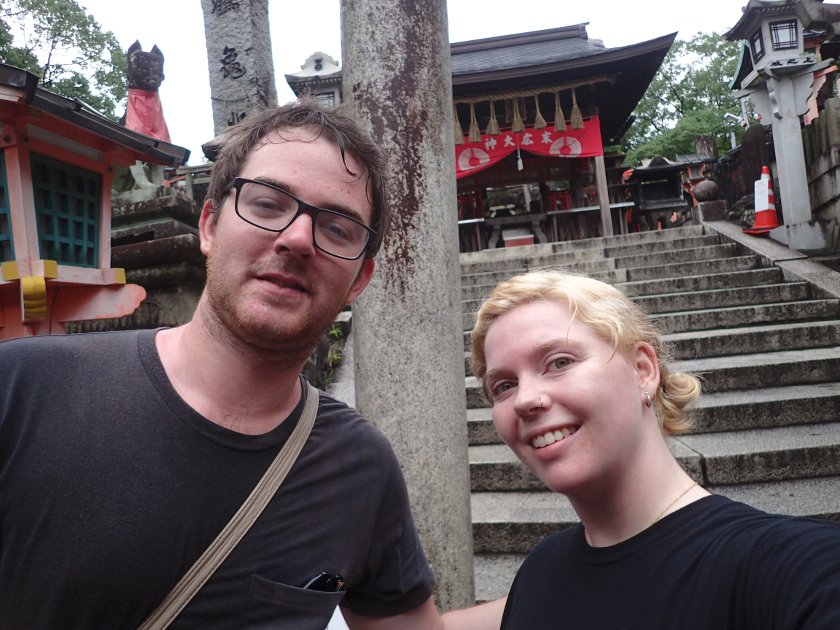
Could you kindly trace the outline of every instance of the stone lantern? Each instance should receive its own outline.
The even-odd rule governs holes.
[[[798,0],[749,0],[738,23],[725,36],[728,41],[745,40],[745,50],[737,76],[743,76],[736,95],[749,96],[764,126],[771,125],[776,156],[776,169],[784,218],[784,225],[771,231],[769,236],[797,249],[809,250],[822,249],[825,245],[825,237],[819,227],[813,223],[799,117],[807,111],[807,102],[811,95],[815,72],[831,65],[833,60],[822,60],[814,53],[806,52],[804,44],[804,27],[797,12]]]

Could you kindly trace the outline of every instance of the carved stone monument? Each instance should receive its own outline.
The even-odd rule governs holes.
[[[277,100],[272,60],[268,16],[268,0],[201,0],[204,17],[214,125],[214,135],[219,136],[229,127],[239,122],[248,115],[266,106],[276,106]]]

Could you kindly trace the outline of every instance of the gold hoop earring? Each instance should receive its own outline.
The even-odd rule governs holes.
[[[653,402],[650,394],[648,391],[644,391],[646,392],[643,392],[645,399],[644,398],[644,403],[646,407],[650,408],[653,406]]]

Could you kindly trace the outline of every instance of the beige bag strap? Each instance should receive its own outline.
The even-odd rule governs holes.
[[[168,627],[210,577],[243,537],[274,495],[294,463],[308,438],[316,417],[319,399],[319,391],[307,382],[305,405],[297,425],[278,455],[243,504],[211,544],[173,588],[161,604],[138,629],[141,630],[162,630]]]

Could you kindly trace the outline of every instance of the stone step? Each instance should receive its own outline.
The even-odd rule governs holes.
[[[511,450],[504,444],[469,446],[470,475],[472,492],[502,492],[543,490],[545,485],[518,460]],[[699,482],[703,481],[702,463],[700,454],[691,450],[682,443],[671,439],[669,445],[676,458],[687,472]]]
[[[742,287],[750,287],[771,284],[780,284],[783,280],[783,274],[779,268],[767,268],[751,269],[744,271],[706,275],[698,275],[619,283],[615,284],[622,292],[631,297],[678,293],[685,293]]]
[[[510,275],[500,274],[498,280],[485,284],[462,284],[461,290],[462,296],[462,300],[482,300],[488,296],[498,283],[517,274],[511,273]],[[607,269],[600,271],[595,271],[585,274],[591,277],[612,284],[625,282],[627,278],[627,270]],[[485,278],[479,278],[480,281]]]
[[[476,603],[482,603],[500,598],[507,595],[517,571],[525,557],[525,554],[476,554],[474,558],[474,572]]]
[[[689,276],[711,274],[722,274],[759,268],[761,267],[759,257],[753,254],[708,260],[698,260],[657,265],[649,265],[627,268],[627,281],[632,282],[636,281],[653,280],[667,278],[681,278]]]
[[[461,253],[459,258],[462,269],[466,266],[478,263],[491,262],[501,262],[507,260],[531,255],[535,256],[553,254],[556,250],[553,243],[545,243],[515,247],[486,249],[474,252],[467,252]],[[589,249],[584,246],[579,249]]]
[[[840,475],[840,422],[752,430],[678,436],[674,439],[703,457],[706,485],[729,485],[834,475]]]
[[[780,270],[774,268],[708,276],[699,276],[628,283],[616,283],[617,287],[632,298],[650,314],[718,307],[811,299],[814,291],[808,282],[783,282]],[[485,292],[462,291],[463,298],[462,313],[476,312],[494,285]]]
[[[473,523],[474,550],[478,554],[525,554],[543,538],[579,523],[579,519],[567,498],[563,495],[546,490],[534,492],[489,492],[473,493],[471,500]],[[780,513],[840,521],[840,511],[836,499],[840,494],[840,476],[821,477],[749,484],[708,486],[710,491],[748,504],[771,513]]]
[[[497,248],[492,256],[461,258],[461,271],[463,275],[492,271],[515,270],[520,272],[537,267],[555,267],[578,261],[622,257],[631,257],[646,254],[658,255],[662,250],[662,241],[641,241],[611,246],[605,246],[603,242],[586,243],[572,247],[565,244],[545,244],[512,248]],[[706,235],[690,235],[684,238],[675,238],[668,241],[669,250],[683,251],[697,248],[719,246],[727,243],[716,233]]]
[[[476,493],[472,495],[472,506],[475,556],[476,597],[480,601],[488,601],[506,595],[518,569],[526,554],[538,542],[547,536],[579,522],[566,498],[562,495],[546,492]],[[748,504],[767,512],[828,519],[840,522],[840,509],[836,498],[840,495],[840,476],[822,477],[750,484],[709,486],[710,491]]]
[[[683,239],[706,235],[717,236],[717,232],[713,230],[708,230],[702,226],[687,226],[656,232],[643,232],[552,243],[530,245],[510,248],[502,248],[487,249],[476,252],[460,253],[460,261],[463,266],[477,262],[505,260],[523,255],[542,255],[550,253],[596,249],[644,246],[649,243],[655,243],[662,247],[671,247],[674,242],[678,242]]]
[[[467,419],[468,443],[472,446],[495,444],[502,444],[501,439],[496,432],[492,422],[491,411],[489,407],[476,405],[474,408],[468,408],[466,413]]]
[[[581,248],[592,248],[603,247],[608,249],[626,246],[636,247],[645,246],[649,244],[658,244],[658,247],[666,249],[672,247],[673,243],[690,237],[707,235],[718,236],[717,231],[700,226],[687,226],[660,231],[649,231],[601,237],[554,243],[555,251],[561,251],[570,248],[574,249]]]
[[[669,445],[676,458],[690,475],[705,485],[739,484],[822,476],[840,475],[840,422],[688,435],[669,438]],[[539,491],[544,485],[523,465],[506,445],[481,445],[469,447],[471,486],[473,492]]]
[[[664,335],[683,332],[733,328],[753,325],[815,320],[840,317],[840,299],[824,299],[822,300],[804,300],[764,304],[758,303],[742,306],[723,307],[653,314],[651,318]],[[463,312],[462,323],[464,330],[471,330],[475,323],[477,312]],[[678,308],[681,296],[677,296],[670,303],[671,307]],[[734,301],[739,297],[734,290],[728,298]],[[786,292],[780,292],[779,297],[786,297]],[[769,294],[764,297],[770,298]]]
[[[587,275],[616,268],[634,270],[633,274],[628,274],[628,279],[635,280],[653,279],[660,276],[650,274],[650,270],[663,269],[664,277],[684,276],[693,271],[685,265],[694,263],[694,273],[716,273],[756,267],[758,262],[741,261],[740,266],[727,268],[716,261],[732,260],[737,248],[733,243],[684,249],[658,253],[652,252],[614,258],[606,256],[602,250],[578,250],[550,255],[521,256],[514,259],[505,259],[502,263],[478,262],[462,265],[462,287],[481,285],[493,285],[513,275],[536,269],[568,268]]]
[[[471,495],[471,509],[473,524],[474,551],[478,554],[519,554],[526,553],[543,538],[579,523],[579,519],[567,497],[544,488],[538,491],[476,492]]]
[[[698,374],[701,378],[704,395],[709,393],[743,389],[766,388],[828,382],[836,378],[840,371],[840,347],[819,348],[740,355],[681,361],[672,364],[674,370]],[[477,381],[473,377],[472,386],[477,393]],[[469,395],[470,384],[468,380],[467,387]]]
[[[580,262],[602,260],[609,258],[605,253],[603,248],[593,248],[555,252],[551,251],[522,252],[519,256],[490,261],[479,261],[468,263],[461,263],[461,270],[462,276],[495,271],[510,271],[514,273],[522,273],[534,268],[566,266]]]
[[[840,420],[840,382],[829,382],[794,386],[704,393],[690,414],[696,425],[691,434],[753,429],[762,429],[814,423],[827,423]]]
[[[786,324],[763,325],[724,330],[701,330],[664,335],[663,340],[670,345],[673,358],[678,360],[751,354],[771,350],[775,351],[830,347],[840,345],[840,319],[817,322],[797,322]]]
[[[614,258],[616,268],[631,268],[653,266],[663,266],[673,264],[679,264],[691,261],[705,261],[736,256],[739,247],[733,243],[720,244],[683,249],[662,249]]]
[[[828,423],[840,420],[840,382],[821,382],[820,383],[717,392],[704,392],[690,413],[694,423],[692,434],[772,428],[805,424]],[[468,406],[467,417],[469,444],[474,445],[499,444],[500,440],[493,427],[489,404],[482,397],[475,378],[471,376],[468,383]]]
[[[462,287],[469,287],[479,285],[495,285],[508,278],[526,271],[525,269],[516,269],[512,270],[504,270],[490,271],[462,275],[461,280]],[[560,265],[549,265],[546,269],[564,268],[588,275],[593,275],[601,272],[610,271],[616,267],[611,259],[603,258],[589,260],[580,259]],[[529,270],[541,269],[544,267],[534,267]]]
[[[827,299],[825,300],[813,300],[711,309],[653,315],[652,319],[663,335],[693,331],[700,331],[720,329],[730,329],[739,327],[834,318],[840,316],[840,299]],[[466,315],[463,319],[465,324],[469,323],[471,318]]]
[[[638,304],[649,314],[659,314],[749,305],[808,300],[812,298],[811,285],[806,282],[792,282],[754,286],[729,287],[709,290],[700,290],[633,297],[634,302]]]
[[[658,241],[649,241],[642,243],[635,243],[607,246],[603,247],[606,256],[613,258],[636,255],[649,252],[661,252],[664,245],[670,250],[681,250],[725,244],[727,241],[717,234],[705,234],[703,235],[691,235],[673,239],[664,244]]]

